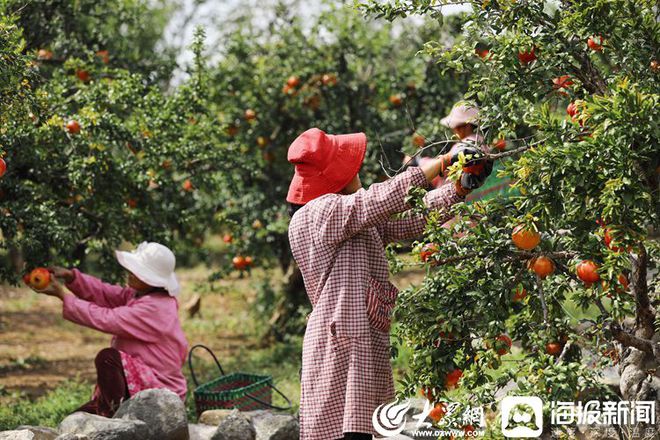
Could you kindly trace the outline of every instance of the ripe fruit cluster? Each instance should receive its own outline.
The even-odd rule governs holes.
[[[540,279],[543,279],[555,272],[555,265],[553,261],[549,258],[545,256],[539,256],[530,260],[528,264],[529,268],[538,275]]]
[[[524,287],[520,286],[519,285],[514,292],[513,301],[515,302],[519,302],[523,300],[527,295],[527,291]]]
[[[505,151],[507,144],[506,140],[502,138],[500,138],[493,142],[493,146],[499,151]]]
[[[617,282],[615,286],[615,293],[621,294],[629,290],[629,283],[627,277],[623,274],[619,274],[617,278]],[[612,297],[611,289],[609,283],[604,280],[600,282],[603,292],[606,292],[606,296],[611,299]]]
[[[96,56],[105,64],[109,64],[110,59],[109,56],[109,51],[107,50],[100,50],[96,52]]]
[[[578,113],[579,113],[578,108],[575,102],[570,102],[572,103],[569,103],[566,109],[566,113],[573,119],[575,118]]]
[[[585,101],[581,100],[576,100],[569,103],[566,109],[566,112],[570,117],[573,122],[577,122],[582,128],[584,126],[586,118],[584,111],[586,107]]]
[[[75,73],[76,77],[81,81],[85,83],[89,82],[91,78],[91,77],[90,73],[86,70],[82,69],[77,69]]]
[[[600,280],[600,275],[599,277],[598,270],[599,266],[594,262],[590,260],[584,260],[578,264],[576,268],[577,276],[584,282],[587,287]]]
[[[536,50],[535,46],[530,49],[521,51],[518,52],[518,58],[520,62],[523,66],[525,66],[537,59]]]
[[[247,269],[247,268],[252,266],[253,262],[253,258],[250,256],[245,256],[237,255],[232,259],[232,263],[235,269],[242,271]]]
[[[444,384],[446,389],[450,390],[455,388],[463,375],[463,371],[457,368],[450,371],[446,375]]]
[[[413,145],[419,148],[423,148],[425,145],[426,140],[424,136],[418,133],[414,133],[412,137],[412,141]]]
[[[23,276],[23,280],[25,284],[37,290],[42,290],[46,288],[50,285],[51,279],[51,275],[48,269],[42,267],[38,267],[27,273]]]
[[[389,97],[389,101],[393,107],[399,107],[402,105],[403,101],[403,97],[399,94],[394,94]]]
[[[562,75],[558,77],[552,79],[553,84],[553,88],[559,90],[564,89],[568,87],[574,83],[569,75]]]
[[[596,35],[588,38],[587,42],[587,46],[592,50],[594,51],[601,52],[603,48],[603,38],[600,36]]]
[[[182,184],[182,187],[185,192],[191,192],[194,190],[194,186],[190,179],[186,179]]]
[[[520,249],[529,251],[533,249],[540,243],[541,239],[540,233],[534,230],[528,228],[524,225],[519,225],[514,228],[512,235],[512,240],[515,245]]]
[[[477,47],[476,49],[475,47],[475,53],[483,60],[487,60],[490,54],[490,51],[488,50],[490,49]]]
[[[447,409],[445,403],[439,403],[434,406],[434,407],[429,413],[429,417],[433,422],[437,423],[443,418],[446,413]]]
[[[427,262],[431,259],[434,254],[438,252],[439,249],[437,244],[433,243],[429,243],[425,245],[424,245],[420,253],[420,257],[421,261],[426,263]]]
[[[551,355],[553,356],[557,356],[561,353],[563,348],[561,344],[558,342],[549,342],[548,344],[547,342],[545,349],[546,353]]]
[[[78,121],[72,119],[67,122],[66,127],[67,131],[72,134],[79,134],[80,132],[81,127]]]
[[[466,173],[477,175],[480,175],[484,170],[485,166],[483,162],[479,162],[473,165],[463,166],[462,170],[465,174]]]
[[[496,337],[495,347],[497,354],[501,356],[509,353],[512,346],[512,340],[507,334],[503,334]]]

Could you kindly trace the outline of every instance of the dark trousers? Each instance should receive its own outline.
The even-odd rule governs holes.
[[[337,440],[372,440],[372,437],[373,438],[371,434],[359,433],[345,433],[343,438]]]
[[[120,352],[113,348],[105,348],[98,353],[95,359],[95,364],[97,372],[97,385],[99,393],[98,397],[88,402],[76,410],[108,417],[112,417],[122,401],[129,398],[129,394],[127,384],[122,365]]]

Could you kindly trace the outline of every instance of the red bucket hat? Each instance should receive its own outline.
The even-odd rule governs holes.
[[[289,162],[295,165],[295,172],[290,185],[286,200],[291,203],[302,205],[322,195],[330,193],[337,193],[348,184],[359,171],[365,156],[367,140],[365,133],[360,133],[340,135],[329,135],[317,128],[313,128],[306,131],[293,141],[289,148],[287,158]]]

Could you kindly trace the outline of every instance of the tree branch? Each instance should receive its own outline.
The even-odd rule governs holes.
[[[531,144],[526,144],[525,146],[519,147],[515,149],[506,151],[501,153],[485,153],[486,158],[493,160],[501,159],[506,157],[513,156],[528,150],[534,145]]]
[[[560,354],[555,363],[555,365],[556,365],[562,362],[565,356],[570,349],[572,345],[571,342],[567,342],[564,346],[561,353]]]
[[[548,310],[546,302],[541,278],[536,274],[536,279],[537,283],[539,300],[540,300],[543,313],[543,320],[546,327],[549,328],[550,326],[548,319]]]
[[[450,257],[440,260],[436,261],[432,261],[431,264],[434,266],[439,266],[453,263],[461,261],[468,259],[473,258],[479,255],[477,252],[472,252],[467,254]]]
[[[580,50],[572,51],[569,50],[572,56],[580,63],[579,68],[571,64],[569,70],[582,82],[584,87],[592,94],[606,95],[607,91],[607,86],[600,73],[593,65],[587,54]],[[570,44],[584,44],[576,38],[572,38]]]
[[[574,252],[564,251],[557,251],[555,252],[543,252],[540,254],[550,257],[554,259],[568,259],[573,257],[578,254]],[[520,254],[526,258],[530,258],[535,257],[539,255],[539,253],[537,253],[526,251],[519,251],[515,253]]]
[[[610,330],[615,340],[616,340],[626,347],[633,347],[654,356],[654,343],[650,340],[638,337],[622,329],[618,323],[612,322],[610,325]]]

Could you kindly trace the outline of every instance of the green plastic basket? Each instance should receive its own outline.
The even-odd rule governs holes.
[[[272,376],[239,372],[226,375],[213,352],[207,347],[201,344],[197,344],[191,348],[188,357],[188,362],[192,378],[196,387],[193,392],[197,415],[207,410],[216,409],[230,409],[235,408],[241,411],[248,411],[269,408],[283,410],[291,409],[291,401],[272,384]],[[197,380],[192,364],[192,353],[197,348],[202,348],[210,353],[217,365],[222,376],[200,385]],[[288,407],[280,407],[272,405],[272,390],[274,390],[288,402]]]

